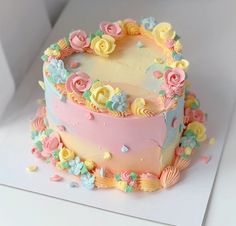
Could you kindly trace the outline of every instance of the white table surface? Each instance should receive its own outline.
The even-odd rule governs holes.
[[[114,226],[123,225],[141,225],[145,226],[158,225],[163,225],[156,223],[138,219],[97,209],[64,201],[49,197],[19,190],[0,185],[0,226],[43,226],[50,226],[81,225],[83,224],[87,226],[92,225],[110,225]],[[236,142],[235,138],[236,132],[236,112],[235,112],[225,147],[212,195],[205,218],[205,225],[210,226],[216,226],[221,225],[230,226],[236,225],[235,209],[236,197],[236,182],[235,178],[236,172],[236,166],[235,162],[236,156]],[[55,37],[59,38],[64,36],[65,34],[60,27],[65,25],[70,32],[69,22],[65,19],[70,12],[70,8],[79,7],[78,2],[72,1],[68,5],[52,32],[47,43],[42,49],[43,49],[50,43],[55,41]],[[212,9],[216,10],[216,4],[221,10],[223,6],[226,15],[233,19],[228,21],[232,22],[232,29],[235,29],[235,16],[233,16],[233,5],[230,1],[225,5],[215,1],[209,1],[208,7],[212,5]],[[41,72],[41,62],[37,58],[26,76],[26,79],[31,79],[36,85],[37,77]],[[19,101],[19,105],[9,107],[13,110],[21,105],[24,105],[30,97],[30,93],[33,92],[33,87],[24,93],[24,98]],[[69,217],[78,215],[78,222],[76,222]],[[1,140],[1,133],[4,133],[4,122],[0,134]],[[18,92],[19,96],[22,91],[20,86]],[[113,17],[108,13],[107,17]],[[221,32],[225,28],[221,28]],[[229,27],[229,24],[224,25]],[[34,77],[31,75],[38,75]]]

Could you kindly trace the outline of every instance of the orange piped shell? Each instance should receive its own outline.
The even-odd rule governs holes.
[[[85,104],[85,100],[82,95],[81,93],[81,95],[76,93],[68,93],[67,95],[69,99],[71,99],[74,103],[81,104]]]
[[[92,103],[88,101],[86,101],[86,106],[91,110],[95,112],[101,112],[99,108]]]
[[[160,179],[161,185],[165,188],[171,187],[172,186],[178,182],[180,178],[180,172],[177,168],[172,166],[169,166],[165,168],[162,172]]]
[[[175,167],[180,171],[184,170],[185,169],[190,165],[191,161],[190,159],[183,159],[178,156],[175,158],[174,167]]]
[[[60,51],[61,55],[60,59],[64,59],[65,57],[69,56],[75,52],[75,50],[70,47],[68,47],[66,48],[62,50],[61,49],[61,53]]]
[[[147,176],[147,174],[142,174],[141,176],[140,174],[139,184],[140,190],[146,192],[152,192],[162,188],[162,186],[159,179],[155,176],[154,175],[150,176]]]
[[[63,50],[67,48],[68,47],[68,43],[64,40],[66,39],[60,39],[57,43],[59,46],[61,50]]]
[[[94,173],[93,174],[95,178],[95,186],[99,188],[112,188],[116,186],[116,184],[113,176],[111,175],[106,175],[103,177],[100,175],[99,170],[100,169],[96,169]]]
[[[43,117],[38,117],[34,119],[31,123],[32,130],[34,130],[40,132],[44,131],[46,129],[46,125],[45,125]]]

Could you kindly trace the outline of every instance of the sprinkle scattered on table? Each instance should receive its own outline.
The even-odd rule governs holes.
[[[208,143],[210,144],[208,145],[214,145],[216,142],[216,140],[213,136],[212,138],[210,138]]]
[[[57,182],[63,180],[63,177],[60,176],[56,174],[51,177],[50,178],[51,181]]]
[[[31,165],[29,166],[25,169],[29,172],[36,172],[38,169],[39,168],[35,165]]]
[[[211,157],[207,155],[202,155],[204,156],[200,156],[202,157],[200,158],[203,163],[208,164],[209,160],[210,162]]]
[[[70,181],[70,186],[71,188],[75,188],[79,187],[79,184],[76,182],[72,181],[71,183]]]

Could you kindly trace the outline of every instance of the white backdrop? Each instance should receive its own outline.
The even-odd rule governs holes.
[[[1,2],[0,13],[0,79],[0,118],[4,111],[14,92],[22,80],[40,49],[43,43],[47,37],[51,29],[51,25],[55,22],[58,16],[68,0],[39,0],[35,1],[29,0],[22,0],[18,1],[14,0],[6,0]]]

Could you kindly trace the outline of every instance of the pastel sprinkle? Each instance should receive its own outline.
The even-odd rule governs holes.
[[[156,63],[163,64],[164,62],[165,61],[161,58],[155,58],[154,61]]]
[[[41,90],[45,90],[45,85],[43,81],[38,81],[39,86],[43,89]]]
[[[124,145],[121,147],[121,151],[124,153],[128,152],[129,150],[128,146]]]
[[[191,155],[192,151],[193,150],[189,147],[186,147],[184,151],[186,153],[184,154]]]
[[[213,137],[211,138],[210,138],[208,143],[211,145],[214,145],[216,143],[216,139]]]
[[[71,188],[75,188],[79,187],[79,184],[77,182],[71,181],[73,182],[69,182],[71,183],[69,184]]]
[[[170,125],[174,128],[178,127],[177,126],[177,118],[175,116],[172,121],[172,125]]]
[[[57,128],[61,131],[65,131],[66,130],[65,126],[61,125],[58,125]]]
[[[31,165],[29,166],[25,169],[29,172],[36,172],[38,169],[39,168],[35,165]]]
[[[73,70],[73,68],[77,68],[79,66],[79,62],[77,61],[72,61],[70,62],[70,66]]]
[[[51,177],[50,178],[51,181],[58,182],[62,180],[63,178],[60,176],[56,174]]]
[[[136,47],[139,48],[143,48],[144,46],[144,44],[140,41],[139,40],[136,44]]]
[[[154,71],[153,74],[154,77],[159,79],[160,78],[164,75],[159,71]]]
[[[200,158],[202,162],[206,164],[210,161],[211,157],[206,155],[202,155],[204,156],[200,156],[202,157]]]
[[[104,152],[104,154],[103,158],[106,160],[110,160],[112,157],[111,153],[109,152]]]
[[[66,102],[66,98],[67,99],[65,95],[61,94],[60,96],[60,100],[63,102]]]
[[[90,112],[86,114],[88,120],[93,120],[94,119],[94,115]]]
[[[103,168],[101,168],[99,172],[99,173],[101,177],[105,177],[105,169]]]

